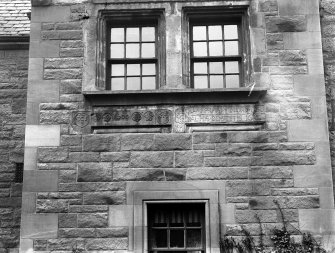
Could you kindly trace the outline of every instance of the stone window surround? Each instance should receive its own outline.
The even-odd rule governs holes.
[[[129,240],[129,251],[133,251],[137,253],[148,252],[147,237],[147,204],[152,202],[159,203],[176,203],[180,202],[187,203],[205,203],[206,237],[206,253],[219,253],[220,223],[220,204],[225,204],[225,182],[221,181],[204,181],[156,182],[127,182],[127,205],[130,209]]]
[[[105,90],[103,82],[97,85],[97,76],[103,74],[99,72],[101,62],[97,64],[97,59],[99,52],[103,52],[103,48],[98,48],[99,35],[103,28],[98,21],[101,11],[120,11],[127,12],[131,11],[148,10],[148,3],[144,3],[137,0],[126,2],[121,2],[103,1],[95,0],[92,5],[92,15],[84,24],[84,41],[85,47],[83,77],[83,93],[93,106],[104,105],[138,105],[148,101],[149,104],[182,104],[186,102],[191,103],[226,103],[239,102],[254,103],[259,101],[260,97],[266,93],[267,87],[265,87],[262,80],[258,78],[253,79],[255,83],[245,83],[245,87],[226,89],[187,89],[189,74],[184,72],[187,68],[187,64],[183,66],[185,57],[185,43],[188,43],[188,35],[185,39],[185,26],[188,27],[188,23],[183,19],[186,17],[184,11],[188,9],[204,9],[213,10],[214,8],[225,9],[236,9],[247,8],[250,4],[250,0],[223,1],[219,3],[212,0],[197,2],[187,2],[182,0],[174,2],[162,1],[150,3],[150,10],[163,10],[163,15],[162,20],[165,24],[166,31],[164,33],[167,37],[165,41],[165,51],[166,57],[161,58],[165,60],[165,73],[161,73],[162,80],[160,85],[160,89],[155,90],[129,91],[113,91]],[[255,42],[251,36],[250,40],[251,48]],[[246,76],[251,76],[253,71],[250,71]],[[252,58],[257,55],[250,56]]]

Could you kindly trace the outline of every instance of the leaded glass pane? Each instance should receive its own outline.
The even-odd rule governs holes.
[[[126,44],[126,58],[139,58],[139,44],[137,43],[133,44]]]
[[[171,229],[170,232],[170,247],[173,248],[183,248],[184,246],[184,230],[175,230]]]
[[[127,90],[140,90],[140,77],[128,77],[127,80]]]
[[[205,42],[197,42],[193,43],[193,55],[197,57],[202,56],[207,56],[207,43]]]
[[[238,45],[238,41],[225,41],[225,54],[226,56],[233,55],[238,55],[239,53]]]
[[[111,42],[124,42],[124,28],[111,28]]]
[[[142,30],[142,41],[155,41],[155,28],[153,27],[143,27]]]
[[[239,62],[237,61],[229,61],[225,62],[225,73],[239,73]]]
[[[155,43],[143,43],[142,46],[142,58],[154,58],[155,56]]]
[[[112,64],[111,67],[111,75],[114,76],[124,76],[124,64]]]
[[[195,63],[194,64],[194,73],[197,74],[207,74],[208,72],[207,67],[207,63],[205,62],[197,62]]]
[[[124,58],[124,44],[111,44],[110,47],[110,57],[113,58]]]
[[[212,56],[223,56],[223,48],[221,40],[220,42],[209,42],[209,55]]]
[[[143,77],[142,80],[142,89],[145,90],[152,89],[156,89],[156,84],[155,77]]]
[[[207,76],[194,76],[194,88],[197,89],[201,89],[208,88],[208,83]]]
[[[222,88],[224,87],[223,76],[224,75],[211,75],[210,78],[210,88]]]
[[[151,243],[153,248],[166,248],[167,246],[167,230],[158,229],[154,229],[156,230],[153,230],[153,237]]]
[[[226,88],[239,88],[240,84],[239,83],[239,75],[227,75],[226,78]]]
[[[187,233],[186,236],[187,240],[186,241],[186,247],[195,248],[201,247],[202,246],[201,241],[201,230],[199,229],[190,229],[185,232]]]
[[[223,63],[221,62],[210,62],[209,65],[210,69],[210,73],[213,74],[223,74]]]
[[[238,26],[236,25],[225,25],[224,28],[224,36],[225,40],[231,40],[238,39]]]
[[[127,76],[136,76],[140,75],[140,64],[128,64],[127,67]]]
[[[138,42],[140,38],[139,35],[139,27],[135,27],[137,28],[127,28],[126,31],[126,41],[129,42]]]
[[[111,89],[114,90],[123,90],[125,89],[124,84],[124,78],[111,78]]]
[[[193,26],[193,39],[194,41],[201,40],[206,40],[206,26]]]
[[[209,36],[209,40],[222,40],[222,27],[221,25],[218,25],[214,26],[209,26],[208,29]]]
[[[155,75],[156,73],[156,65],[154,64],[143,64],[142,67],[142,75]]]

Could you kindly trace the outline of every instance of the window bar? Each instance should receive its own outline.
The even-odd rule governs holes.
[[[206,43],[207,53],[207,57],[209,57],[209,29],[207,24],[206,27]],[[207,60],[207,88],[210,88],[210,78],[209,71],[210,73],[209,68],[209,63]]]

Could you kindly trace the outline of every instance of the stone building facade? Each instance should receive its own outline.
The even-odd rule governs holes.
[[[134,252],[172,250],[218,252],[220,238],[225,234],[237,237],[243,235],[242,226],[258,240],[260,232],[259,217],[267,246],[271,229],[282,224],[276,202],[280,205],[287,220],[302,231],[310,231],[329,249],[335,248],[335,216],[333,186],[328,123],[332,124],[332,78],[334,1],[296,0],[173,1],[113,0],[32,0],[24,153],[24,174],[19,251],[97,251]],[[25,64],[28,60],[26,52],[3,49],[1,53],[2,75],[12,78],[2,86],[4,112],[13,113],[18,108],[18,119],[23,113],[24,103],[19,103],[25,95]],[[21,184],[7,183],[13,181],[13,168],[7,165],[4,171],[4,207],[1,211],[1,232],[7,221],[18,217]],[[7,128],[18,141],[4,147],[7,153],[12,148],[20,151],[23,133],[19,131],[24,123],[22,119],[2,126],[3,134]],[[19,235],[16,225],[0,248],[15,248],[17,242],[6,244]],[[8,154],[8,164],[22,163],[22,152],[17,155]],[[18,100],[11,89],[20,89]],[[331,144],[333,131],[330,127]],[[320,26],[320,6],[322,30]]]

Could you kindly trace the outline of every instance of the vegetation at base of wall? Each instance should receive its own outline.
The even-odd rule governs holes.
[[[274,253],[326,253],[327,251],[323,248],[321,246],[310,233],[303,233],[298,229],[293,226],[293,225],[286,221],[281,208],[278,202],[274,201],[275,205],[276,204],[281,216],[282,228],[273,228],[271,239],[273,246],[270,250],[264,247],[263,238],[263,233],[262,228],[259,217],[257,215],[256,217],[260,226],[260,242],[256,245],[253,238],[250,234],[246,229],[242,227],[242,231],[244,235],[241,240],[237,241],[232,237],[225,235],[220,243],[220,253],[265,253],[269,252]],[[288,225],[292,226],[296,232],[302,236],[301,242],[296,242],[293,238],[294,233],[288,230]]]

